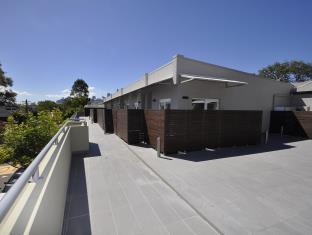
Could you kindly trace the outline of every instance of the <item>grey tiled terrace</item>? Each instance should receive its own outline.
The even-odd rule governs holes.
[[[67,199],[67,204],[64,221],[64,234],[143,234],[216,234],[215,230],[194,210],[144,164],[139,159],[116,135],[104,135],[103,132],[97,124],[89,124],[90,140],[91,152],[87,155],[73,156],[70,182]]]
[[[73,157],[70,188],[68,195],[68,200],[64,228],[67,234],[134,234],[214,234],[211,224],[224,234],[312,234],[312,140],[299,141],[287,138],[272,138],[269,145],[219,149],[215,150],[194,152],[183,155],[164,156],[156,159],[156,152],[153,148],[127,145],[115,135],[104,135],[98,124],[90,124],[90,131],[91,153],[86,156]]]
[[[136,146],[128,146],[138,155],[190,203],[194,207],[200,212],[223,233],[228,234],[312,234],[312,140],[297,141],[293,138],[271,136],[271,142],[267,145],[218,149],[213,151],[202,151],[189,153],[185,155],[175,155],[164,158],[157,159],[155,151],[150,148],[144,148]]]

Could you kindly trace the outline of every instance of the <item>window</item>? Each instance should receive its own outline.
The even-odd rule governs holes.
[[[192,101],[192,109],[195,110],[218,110],[219,108],[219,100],[217,99],[213,99],[197,98],[193,98]]]
[[[171,99],[160,99],[159,102],[159,109],[170,109],[171,107]]]
[[[139,102],[135,102],[134,105],[135,109],[139,109],[140,107],[140,103]]]

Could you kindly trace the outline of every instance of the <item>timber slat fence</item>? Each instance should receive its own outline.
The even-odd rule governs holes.
[[[283,134],[288,135],[297,136],[307,138],[312,138],[312,111],[272,111],[271,113],[270,128],[270,132],[273,133],[281,133],[281,129],[283,133]]]
[[[102,125],[104,130],[111,127],[117,135],[129,144],[136,144],[145,141],[155,148],[157,145],[157,137],[160,137],[161,143],[160,150],[164,153],[174,153],[178,151],[186,151],[201,150],[207,147],[210,148],[246,145],[254,145],[260,143],[261,139],[262,111],[222,111],[224,110],[212,111],[180,110],[141,110],[119,109],[121,110],[104,111],[103,116],[110,115],[112,121],[108,126]],[[98,120],[102,120],[100,117]]]
[[[254,145],[260,142],[261,138],[262,111],[198,111],[188,110],[165,110],[165,120],[163,152],[166,153],[173,153],[179,151],[188,151],[201,150],[207,147],[211,148],[246,145]]]

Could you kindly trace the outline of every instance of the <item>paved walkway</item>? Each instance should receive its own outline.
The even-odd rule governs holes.
[[[68,205],[66,212],[68,219],[66,222],[65,234],[87,234],[91,232],[94,234],[135,234],[139,235],[152,234],[175,234],[179,235],[188,234],[216,234],[215,230],[204,220],[184,201],[156,175],[137,158],[130,150],[124,142],[114,135],[104,135],[103,132],[97,124],[89,125],[91,153],[83,158],[73,158],[73,164]],[[81,184],[74,182],[79,182],[85,176],[85,182]],[[83,162],[77,161],[78,159],[83,159]],[[90,228],[87,227],[90,222]],[[79,166],[77,169],[77,162]]]
[[[166,156],[157,159],[155,149],[128,145],[115,135],[104,135],[98,124],[91,124],[90,129],[91,154],[84,156],[79,156],[73,159],[67,217],[65,221],[65,234],[150,234],[215,234],[216,230],[226,234],[312,234],[312,141],[308,140],[295,142],[288,139],[288,143],[273,140],[269,145],[234,148],[195,152],[184,155]]]
[[[290,143],[283,143],[274,138],[268,146],[255,146],[236,148],[226,148],[217,150],[194,152],[184,155],[178,155],[156,159],[155,149],[132,146],[128,147],[142,158],[145,162],[159,174],[189,202],[212,223],[225,234],[312,234],[312,140],[293,142],[284,138]]]

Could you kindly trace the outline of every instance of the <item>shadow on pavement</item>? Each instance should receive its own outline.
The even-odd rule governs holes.
[[[260,153],[276,151],[281,150],[294,148],[294,146],[288,144],[288,143],[306,140],[302,138],[286,136],[282,137],[275,135],[271,135],[268,144],[263,144],[252,146],[229,147],[223,148],[210,149],[199,151],[188,152],[181,154],[172,154],[168,155],[169,157],[192,161],[196,162],[213,160],[232,157],[235,157]]]

